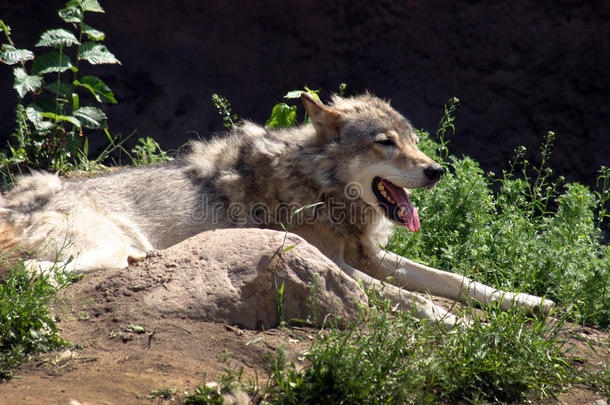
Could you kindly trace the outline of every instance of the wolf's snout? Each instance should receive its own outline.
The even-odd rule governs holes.
[[[432,181],[436,181],[440,179],[441,176],[445,173],[445,169],[441,166],[437,164],[432,164],[430,165],[424,169],[424,173],[428,179]]]

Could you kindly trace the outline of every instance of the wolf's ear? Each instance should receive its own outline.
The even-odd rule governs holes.
[[[339,121],[341,117],[341,113],[331,107],[326,106],[320,102],[315,100],[312,96],[305,92],[301,93],[301,99],[308,114],[311,119],[318,136],[323,142],[330,142],[334,140],[338,137],[339,129]]]

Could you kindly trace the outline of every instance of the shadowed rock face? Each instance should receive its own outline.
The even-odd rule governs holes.
[[[189,139],[209,136],[210,132],[223,128],[209,97],[214,91],[229,98],[236,114],[263,123],[273,104],[288,90],[305,85],[324,89],[323,98],[345,81],[350,95],[366,89],[391,100],[419,128],[435,130],[444,103],[453,95],[463,100],[456,123],[458,131],[451,144],[454,154],[466,153],[481,161],[485,169],[502,170],[515,147],[523,143],[533,151],[547,129],[558,134],[552,165],[569,179],[594,184],[594,174],[601,164],[610,164],[610,136],[606,133],[610,112],[608,99],[610,55],[610,3],[577,1],[505,3],[478,1],[385,1],[341,0],[323,3],[295,1],[247,2],[166,2],[151,0],[144,6],[137,1],[103,0],[106,14],[91,15],[87,22],[107,33],[106,45],[123,62],[123,66],[103,66],[95,70],[115,91],[119,104],[107,109],[112,132],[126,135],[137,128],[137,136],[154,136],[167,148],[176,148]],[[60,25],[56,13],[65,1],[39,2],[28,0],[0,5],[0,17],[13,28],[13,36],[18,46],[32,48],[42,30]],[[15,99],[10,68],[1,67],[0,78],[0,110],[5,118],[0,124],[1,145],[12,131],[12,110]],[[88,69],[84,62],[81,68],[85,75]]]

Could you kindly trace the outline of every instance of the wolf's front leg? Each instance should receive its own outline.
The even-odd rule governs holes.
[[[376,264],[385,275],[393,278],[395,284],[410,290],[428,293],[456,300],[463,300],[468,297],[485,304],[496,302],[500,301],[500,308],[507,310],[513,305],[528,307],[533,311],[541,311],[547,314],[554,306],[554,302],[539,297],[524,293],[515,293],[499,290],[457,274],[436,269],[417,263],[391,252],[381,251],[376,258]]]
[[[393,304],[397,304],[402,311],[413,311],[416,317],[420,319],[427,319],[441,322],[446,327],[450,329],[457,324],[461,323],[465,325],[468,321],[458,318],[441,307],[434,304],[430,299],[404,290],[394,285],[384,283],[343,262],[339,262],[338,264],[342,271],[353,279],[362,281],[363,285],[367,287],[372,287],[383,292],[383,294],[391,300]]]

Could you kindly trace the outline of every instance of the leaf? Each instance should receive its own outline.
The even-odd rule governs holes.
[[[57,48],[62,46],[66,46],[68,47],[72,45],[79,44],[79,42],[75,36],[70,32],[66,30],[62,29],[52,29],[46,31],[41,35],[40,39],[36,45],[38,47],[53,47]]]
[[[289,91],[285,96],[284,94],[284,98],[289,99],[296,99],[300,98],[302,93],[306,93],[313,97],[315,100],[320,102],[321,100],[318,94],[319,90],[312,90],[306,86],[305,85],[304,90],[297,90]]]
[[[245,344],[248,346],[252,344],[254,344],[262,340],[262,337],[258,336],[253,338]]]
[[[95,12],[103,13],[105,12],[97,0],[82,0],[81,2],[81,6],[84,11]]]
[[[35,104],[29,104],[25,111],[28,119],[34,126],[37,131],[41,132],[45,132],[49,130],[54,126],[52,122],[45,121],[41,113],[43,112],[42,108]]]
[[[135,324],[129,324],[125,329],[125,331],[130,332],[138,333],[139,334],[145,333],[145,328],[139,325]]]
[[[104,32],[97,30],[86,24],[83,24],[83,33],[87,35],[91,40],[96,41],[100,41],[104,40],[105,36]]]
[[[266,123],[266,127],[267,126],[274,129],[279,128],[284,128],[294,126],[296,123],[296,114],[297,106],[290,106],[285,103],[279,103],[274,106],[270,117]]]
[[[70,85],[67,83],[56,81],[55,82],[48,84],[46,84],[43,88],[61,97],[68,98],[70,98],[72,93],[72,89]]]
[[[96,77],[92,76],[84,76],[80,80],[76,80],[72,83],[75,85],[87,88],[91,92],[98,102],[105,102],[114,104],[118,103],[109,87],[100,79]]]
[[[7,36],[10,35],[10,31],[11,31],[9,26],[4,23],[3,20],[0,19],[0,29],[5,32],[5,33]]]
[[[13,86],[19,95],[22,99],[27,92],[35,92],[41,87],[43,82],[42,77],[35,75],[29,76],[22,67],[18,67],[14,69],[14,86]]]
[[[58,11],[58,14],[60,18],[67,23],[81,23],[83,20],[84,11],[79,7],[77,7],[70,4],[74,2],[69,2],[67,7]]]
[[[284,94],[284,98],[289,99],[296,99],[300,98],[301,94],[306,91],[302,90],[292,90],[294,91],[289,91],[285,96]]]
[[[62,53],[56,52],[49,52],[43,54],[36,58],[33,64],[32,69],[32,74],[43,74],[53,72],[63,72],[68,69],[72,67],[72,65],[68,56]]]
[[[105,127],[107,118],[103,111],[98,108],[94,107],[86,106],[73,111],[73,116],[77,118],[81,123],[83,127],[94,129]]]
[[[62,115],[49,112],[40,112],[40,115],[45,118],[49,118],[52,119],[56,122],[61,121],[68,122],[72,124],[78,128],[81,128],[81,122],[76,118],[75,117]]]
[[[320,91],[320,89],[314,90],[315,89],[311,89],[307,86],[304,86],[305,91],[315,99],[315,100],[320,101],[321,101],[318,94]]]
[[[35,329],[30,329],[29,332],[30,336],[35,340],[40,340],[41,338],[38,332],[39,331],[33,330]]]
[[[281,250],[281,253],[285,253],[295,248],[297,246],[293,245],[290,245],[286,247]]]
[[[34,59],[34,54],[30,50],[24,49],[17,49],[11,45],[7,44],[2,44],[2,50],[0,53],[0,61],[8,65],[12,65],[18,63]]]
[[[64,99],[63,103],[61,99],[48,99],[40,98],[36,100],[35,106],[36,105],[40,107],[41,111],[54,113],[55,114],[62,114],[62,104],[66,104]]]
[[[105,45],[99,44],[92,42],[84,42],[81,46],[79,52],[78,58],[82,60],[86,60],[92,64],[120,64],[120,61],[107,49]]]

